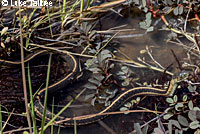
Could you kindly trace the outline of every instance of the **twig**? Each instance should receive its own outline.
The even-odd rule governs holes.
[[[182,70],[181,64],[180,63],[177,57],[172,49],[171,50],[171,51],[178,65],[180,70]]]
[[[25,106],[26,110],[27,118],[29,129],[30,134],[32,134],[31,123],[29,111],[28,104],[28,100],[27,95],[28,97],[27,93],[26,82],[25,70],[24,65],[24,58],[23,43],[22,30],[21,15],[21,8],[19,3],[18,7],[19,7],[19,11],[20,25],[20,43],[21,57],[21,61],[22,73],[23,85],[23,89],[25,102]],[[17,1],[19,2],[19,0]]]
[[[75,53],[63,50],[60,50],[56,48],[51,47],[47,47],[43,45],[39,45],[31,43],[28,45],[33,46],[49,50],[52,50],[60,52],[66,54],[71,54],[77,56],[85,57],[89,58],[93,58],[95,56],[90,55],[82,54]],[[158,71],[162,72],[165,70],[152,66],[147,66],[132,60],[131,59],[127,57],[129,60],[112,59],[110,59],[108,60],[113,61],[124,63],[131,63],[128,65],[131,66],[133,65],[129,65],[132,64],[134,64],[142,68],[147,68]],[[170,75],[174,75],[174,74],[168,71],[165,72]]]
[[[3,127],[2,126],[2,131],[6,126],[6,125],[8,122],[11,116],[14,111],[14,108],[11,113],[9,115]]]
[[[144,127],[153,121],[156,121],[154,120],[158,119],[157,115],[156,117],[152,119],[139,127],[142,128]],[[162,114],[158,116],[161,117],[165,115],[167,113],[162,113]],[[137,130],[133,130],[133,131],[128,134],[131,134],[137,132],[135,131]]]
[[[147,45],[146,48],[148,54],[154,63],[158,65],[160,68],[164,69],[164,67],[159,63],[155,60],[150,51]]]
[[[21,128],[9,131],[4,132],[3,134],[10,134],[22,131],[29,130],[31,128],[27,127],[25,128]]]
[[[188,17],[191,10],[191,8],[189,8],[188,13],[187,13],[184,25],[184,32],[186,32],[186,29]],[[192,2],[191,4],[190,2],[189,7],[191,7]]]

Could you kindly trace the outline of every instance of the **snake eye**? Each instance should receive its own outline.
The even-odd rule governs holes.
[[[182,79],[187,78],[189,76],[189,72],[187,71],[181,71],[183,72],[179,73],[179,77]]]

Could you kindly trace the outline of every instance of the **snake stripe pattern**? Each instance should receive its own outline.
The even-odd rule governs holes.
[[[174,92],[173,90],[175,86],[180,80],[180,78],[176,77],[178,78],[174,78],[170,81],[168,89],[162,89],[150,87],[137,87],[129,89],[121,94],[120,94],[114,98],[110,105],[106,107],[96,115],[89,116],[79,119],[76,120],[76,125],[84,125],[92,123],[106,117],[106,115],[98,115],[108,112],[112,112],[117,110],[126,102],[131,98],[137,96],[166,96],[173,95],[170,93]],[[48,91],[52,93],[59,90],[60,89],[67,86],[77,75],[78,71],[78,64],[77,60],[74,56],[69,53],[65,54],[60,54],[63,60],[69,64],[70,66],[69,68],[70,72],[60,80],[52,84],[48,87]],[[43,113],[44,107],[42,98],[44,95],[46,88],[42,88],[37,94],[35,102],[34,101],[35,106],[35,110],[38,116],[42,118],[43,117]],[[35,58],[48,53],[48,51],[46,50],[41,50],[29,55],[25,58],[25,62],[28,62]],[[0,58],[0,63],[1,65],[10,66],[19,65],[22,63],[19,61],[13,61],[1,60]],[[50,121],[52,119],[53,113],[47,107],[46,116],[46,121]],[[74,124],[74,120],[67,120],[69,121],[65,121],[62,125],[67,126],[73,126]],[[55,121],[60,121],[70,117],[57,116],[59,117]]]

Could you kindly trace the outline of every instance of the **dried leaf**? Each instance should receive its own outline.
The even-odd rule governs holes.
[[[8,28],[9,27],[4,27],[1,32],[1,36],[5,34],[7,32]]]
[[[143,50],[140,50],[140,54],[143,54],[147,52],[144,48]]]
[[[5,46],[3,42],[1,42],[1,47],[4,48],[5,48]]]

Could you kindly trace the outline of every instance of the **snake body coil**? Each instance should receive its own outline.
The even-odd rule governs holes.
[[[167,90],[157,88],[149,87],[137,87],[129,89],[121,94],[115,97],[111,103],[111,104],[101,111],[95,115],[87,116],[80,119],[76,119],[76,125],[83,125],[91,123],[99,120],[105,117],[105,115],[100,115],[107,112],[117,111],[116,110],[118,109],[128,100],[133,97],[142,95],[147,96],[166,96],[170,95],[173,91],[178,81],[178,79],[176,78],[171,80],[169,86]],[[62,53],[62,57],[70,66],[70,68],[71,72],[64,77],[64,78],[48,87],[48,90],[54,92],[68,85],[68,84],[73,77],[76,76],[77,70],[77,62],[75,58],[70,54],[63,55]],[[35,106],[35,110],[38,116],[42,117],[43,115],[44,106],[42,101],[41,96],[43,96],[46,89],[47,88],[44,88],[38,92],[38,96],[36,97]],[[35,58],[36,57],[41,55],[47,52],[49,52],[45,50],[43,50],[29,56],[25,59],[25,63]],[[4,65],[18,65],[22,63],[20,62],[15,62],[3,60],[0,60],[0,63]],[[46,120],[49,121],[52,119],[52,111],[47,109],[46,114]],[[63,122],[64,127],[65,126],[73,126],[74,124],[74,120],[68,120]],[[55,121],[59,121],[64,120],[68,117],[58,116]]]

